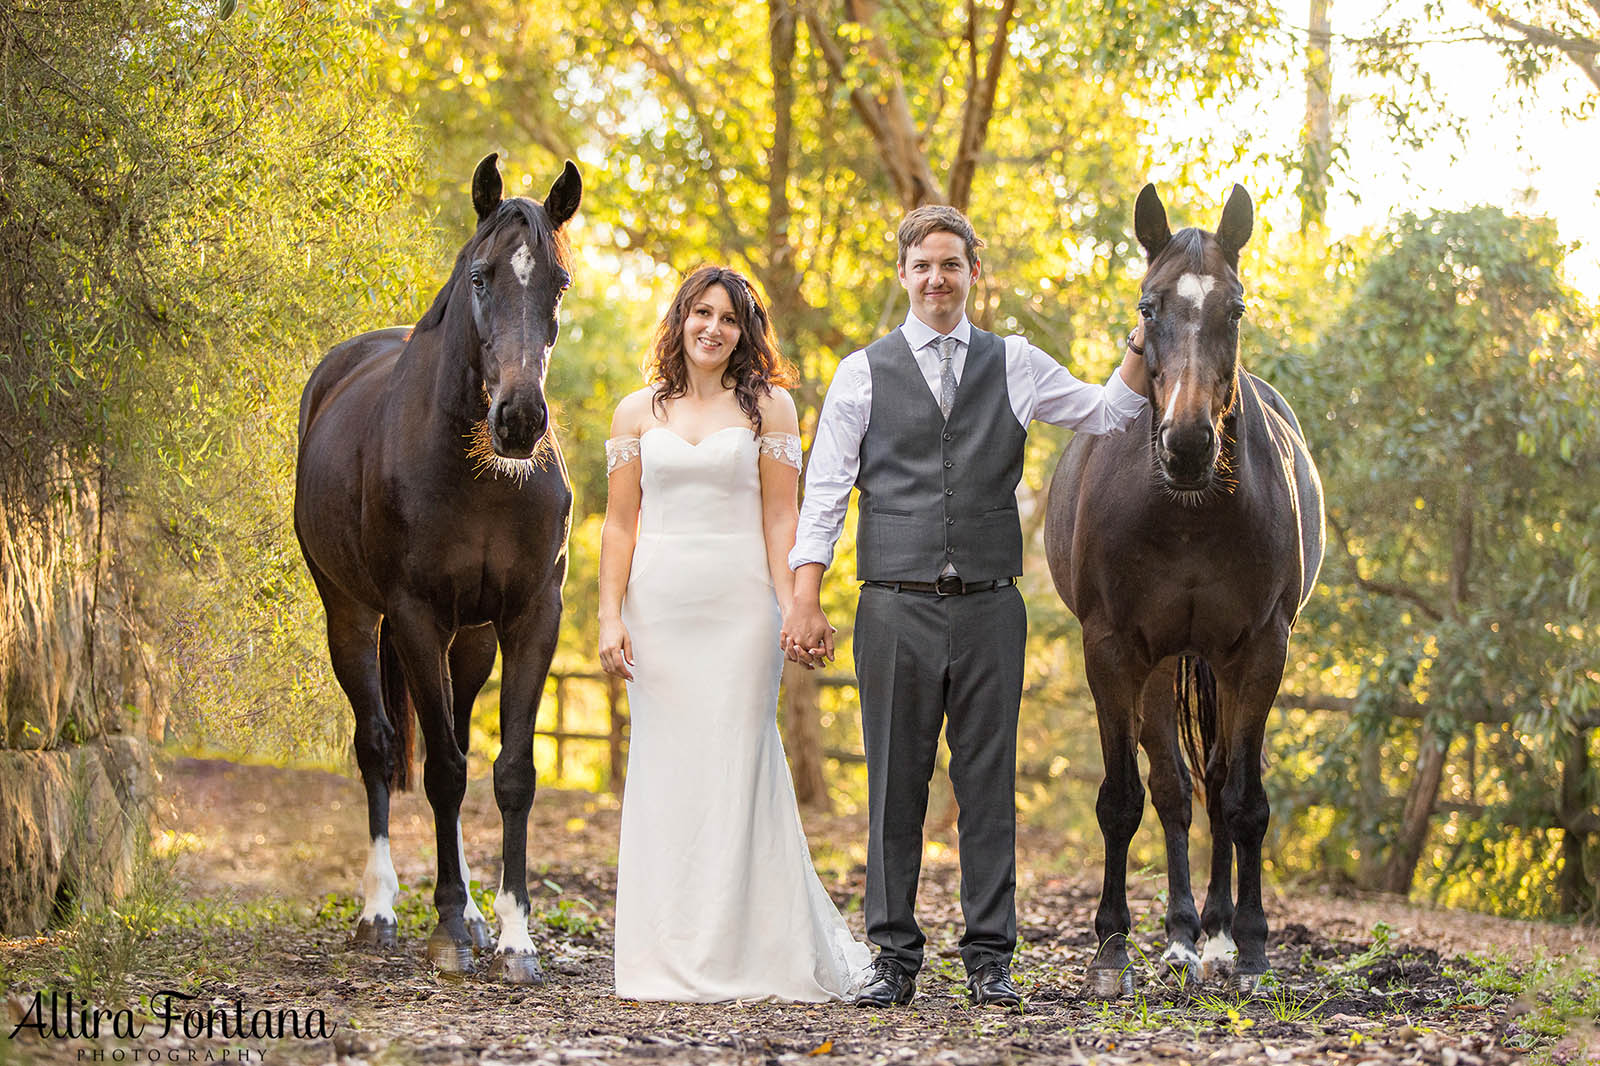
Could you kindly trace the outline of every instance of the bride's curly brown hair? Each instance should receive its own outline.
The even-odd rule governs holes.
[[[684,322],[695,302],[713,285],[721,285],[728,296],[739,326],[740,337],[725,369],[721,383],[734,390],[739,405],[759,435],[762,429],[759,402],[774,386],[791,387],[799,381],[794,367],[780,354],[776,336],[767,309],[750,281],[736,270],[708,264],[693,271],[680,285],[665,316],[657,326],[651,352],[645,363],[647,382],[656,386],[652,406],[665,419],[665,401],[686,394],[688,380],[684,342]]]

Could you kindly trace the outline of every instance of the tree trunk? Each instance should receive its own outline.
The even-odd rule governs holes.
[[[816,673],[791,662],[786,662],[783,675],[785,744],[795,788],[797,801],[802,808],[831,813],[831,801],[823,768],[823,750]]]
[[[1392,799],[1382,778],[1382,752],[1384,737],[1381,729],[1374,728],[1368,731],[1362,743],[1358,769],[1360,787],[1355,800],[1358,816],[1357,847],[1360,853],[1356,869],[1356,884],[1367,885],[1380,883],[1384,861],[1383,839],[1380,828],[1390,816]]]
[[[1416,771],[1407,798],[1404,814],[1383,877],[1381,890],[1401,895],[1409,894],[1415,870],[1427,838],[1451,738],[1432,722],[1424,722],[1420,727],[1421,734]]]
[[[1301,176],[1298,189],[1301,233],[1322,225],[1325,216],[1332,156],[1331,64],[1331,24],[1328,12],[1330,0],[1310,0],[1309,27],[1306,61],[1306,112],[1302,140]]]
[[[1558,880],[1562,913],[1588,917],[1594,917],[1600,908],[1600,900],[1597,896],[1595,872],[1585,871],[1585,854],[1594,835],[1600,828],[1600,796],[1594,795],[1591,782],[1588,731],[1575,730],[1561,741],[1564,747],[1560,796],[1558,812],[1563,831],[1562,850],[1563,865]]]

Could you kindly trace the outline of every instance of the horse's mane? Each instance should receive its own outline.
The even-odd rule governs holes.
[[[416,324],[413,332],[431,329],[441,324],[460,280],[467,272],[471,254],[476,248],[508,225],[520,222],[525,225],[534,242],[536,250],[550,253],[554,261],[564,269],[569,269],[569,244],[564,230],[553,230],[542,206],[535,201],[522,197],[512,197],[501,201],[495,212],[482,222],[474,234],[461,248],[450,276],[430,307]]]

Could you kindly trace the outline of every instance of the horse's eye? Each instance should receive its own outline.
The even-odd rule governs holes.
[[[480,271],[475,269],[471,273],[470,277],[473,288],[481,291],[484,287],[484,279]]]
[[[1140,314],[1145,321],[1154,321],[1156,310],[1153,302],[1141,302],[1138,306],[1138,310]]]
[[[560,292],[565,292],[571,287],[572,281],[571,275],[562,270],[558,276],[558,288]]]
[[[1228,315],[1230,322],[1237,323],[1241,320],[1245,313],[1246,308],[1243,303],[1236,303],[1230,307]]]

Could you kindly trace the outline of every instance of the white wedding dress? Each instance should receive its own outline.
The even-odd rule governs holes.
[[[615,934],[615,987],[619,998],[703,1002],[766,997],[819,1002],[854,995],[871,963],[867,946],[854,940],[813,869],[775,719],[781,670],[780,621],[764,541],[758,465],[761,452],[799,467],[799,439],[783,433],[756,437],[747,427],[727,427],[693,446],[663,426],[638,437],[607,441],[608,467],[641,457],[642,506],[623,615],[632,643],[634,681],[628,684],[631,730],[619,852]]]

